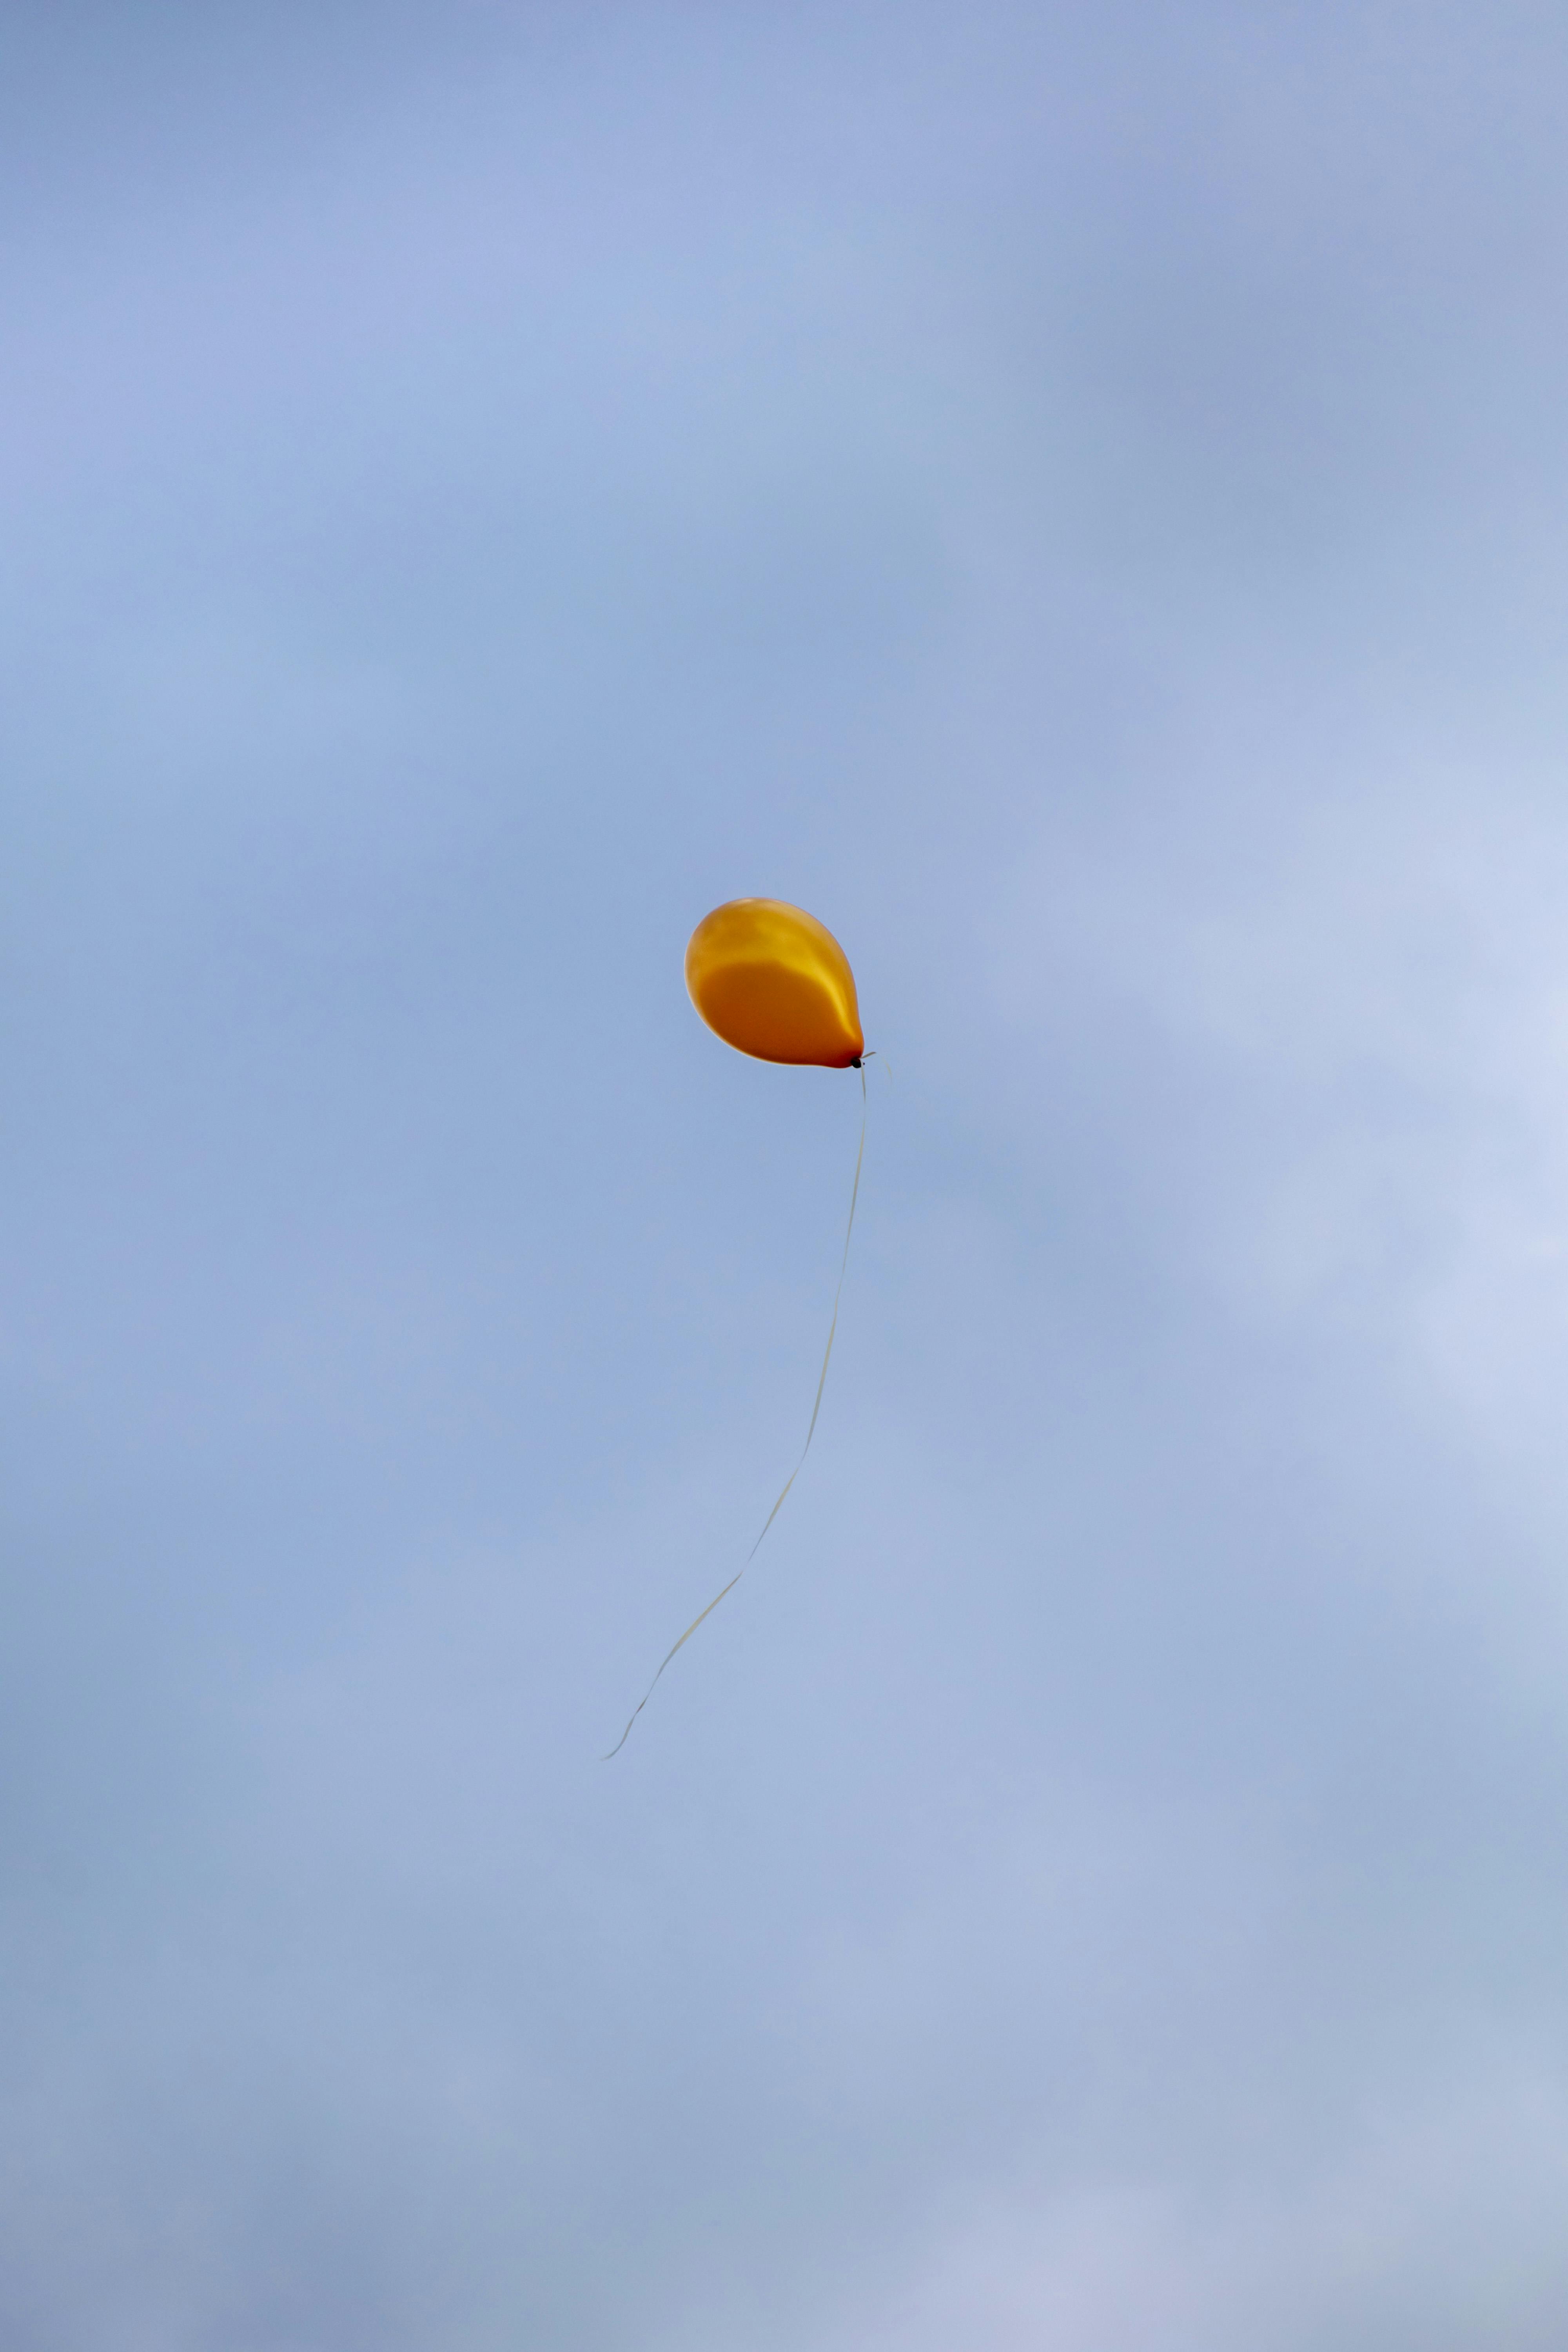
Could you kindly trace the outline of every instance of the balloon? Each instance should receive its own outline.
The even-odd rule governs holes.
[[[605,1761],[619,1753],[665,1672],[695,1633],[744,1576],[777,1517],[805,1462],[816,1427],[834,1347],[857,1208],[866,1140],[867,1101],[863,1041],[852,971],[837,941],[814,916],[793,905],[763,898],[728,901],[702,919],[687,946],[685,973],[689,992],[702,1020],[724,1041],[748,1055],[777,1063],[860,1070],[861,1125],[843,1246],[826,1342],[804,1446],[743,1562],[668,1650]]]
[[[693,932],[686,952],[685,977],[690,997],[702,1020],[725,1042],[748,1055],[776,1063],[858,1068],[865,1049],[854,980],[847,957],[830,932],[813,915],[784,902],[757,898],[730,901],[707,915]]]

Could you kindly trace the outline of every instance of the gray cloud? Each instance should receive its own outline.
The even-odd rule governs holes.
[[[0,2334],[19,2347],[938,2347],[1548,2346],[1563,2336],[1563,1282],[1561,305],[1561,33],[1540,13],[1446,10],[754,12],[574,11],[60,12],[8,36],[4,756],[8,853],[0,895],[5,1428]],[[754,1574],[681,1656],[613,1770],[596,1761],[673,1633],[740,1560],[799,1440],[825,1323],[859,1104],[846,1085],[723,1055],[682,1001],[679,953],[707,906],[755,888],[813,905],[847,941],[884,1053],[845,1322],[813,1458]]]

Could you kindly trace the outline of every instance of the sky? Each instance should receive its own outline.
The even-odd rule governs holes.
[[[1568,2337],[1568,878],[1567,21],[1531,5],[626,0],[14,5],[0,41],[0,2337],[13,2352],[1522,2352]],[[681,986],[685,938],[714,903],[757,893],[808,906],[844,942],[873,1046],[864,1181],[835,1358],[811,1457],[752,1573],[676,1660],[618,1758],[600,1761],[671,1639],[742,1561],[805,1434],[861,1118],[855,1077],[747,1062],[702,1028]]]

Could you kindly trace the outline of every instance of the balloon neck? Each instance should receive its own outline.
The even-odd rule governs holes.
[[[861,1056],[856,1056],[847,1066],[858,1071],[863,1067],[863,1060]]]

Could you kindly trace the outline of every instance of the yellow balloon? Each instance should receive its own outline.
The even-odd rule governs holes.
[[[726,1043],[750,1055],[776,1063],[842,1068],[858,1066],[865,1049],[853,974],[840,945],[820,921],[798,907],[763,898],[728,901],[703,919],[692,935],[685,957],[685,978],[691,999],[702,1020]]]

